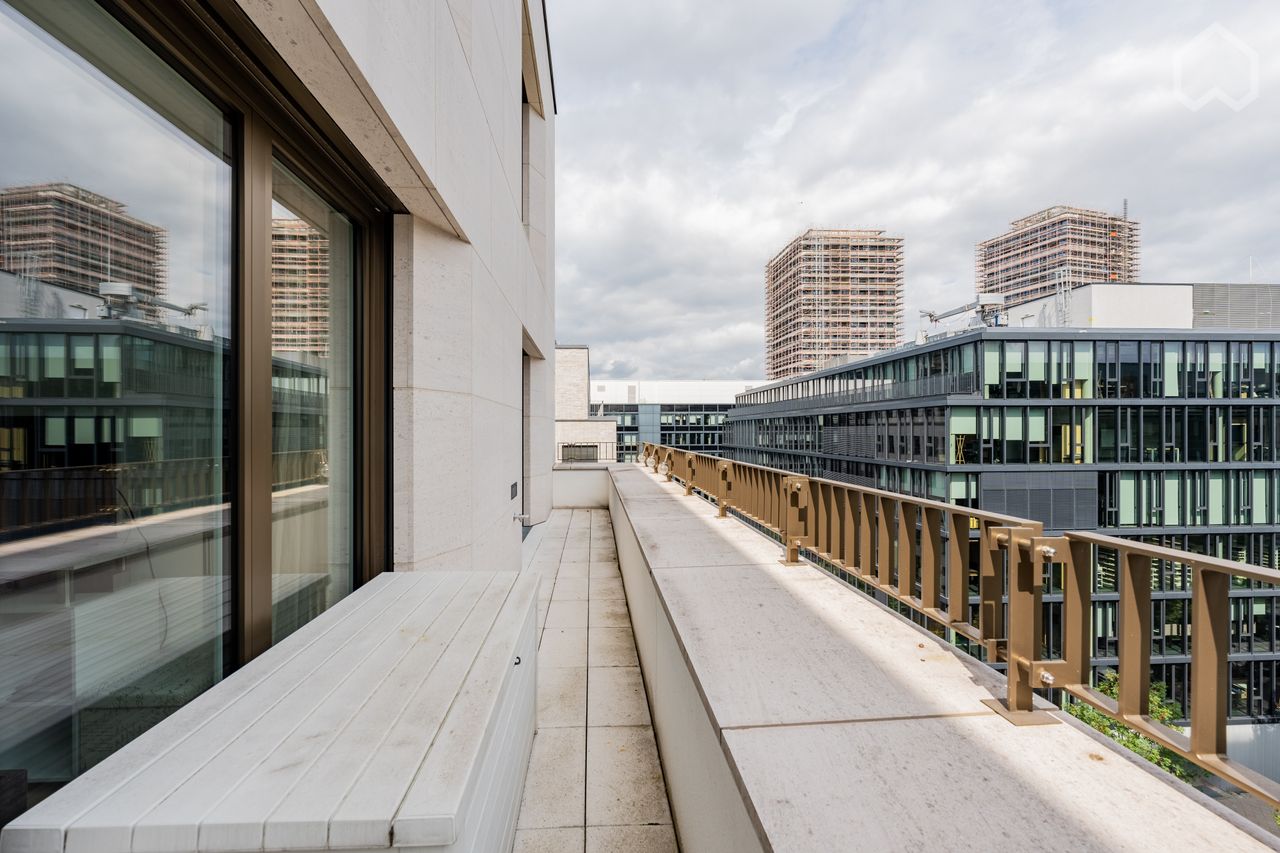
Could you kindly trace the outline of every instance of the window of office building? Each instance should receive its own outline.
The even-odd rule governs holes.
[[[0,360],[0,761],[0,809],[20,810],[92,766],[350,591],[385,565],[385,405],[383,214],[390,197],[352,154],[320,146],[302,111],[280,112],[282,82],[231,58],[239,37],[181,4],[113,3],[111,13],[90,0],[0,2]],[[163,55],[153,44],[195,44],[189,56]]]

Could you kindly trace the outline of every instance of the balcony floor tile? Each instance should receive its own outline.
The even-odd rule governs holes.
[[[677,850],[668,801],[632,633],[629,611],[617,562],[610,516],[605,510],[554,510],[529,566],[544,575],[540,617],[545,619],[539,650],[537,730],[516,837],[515,853],[583,853],[586,846],[596,852],[663,853]],[[588,741],[596,745],[593,752],[585,748]],[[593,822],[608,825],[588,826],[589,813]],[[588,788],[595,792],[589,803]]]
[[[550,628],[588,628],[588,602],[580,600],[553,600],[548,611],[545,627]]]
[[[588,853],[674,853],[678,850],[673,827],[669,825],[649,825],[647,826],[590,826],[586,828],[586,849]]]
[[[587,804],[586,817],[588,826],[654,824],[671,823],[671,818],[662,778],[662,772],[652,731],[648,726],[630,727],[593,727],[587,729]]]
[[[627,605],[625,599],[594,599],[589,602],[589,627],[596,628],[630,627],[631,623]]]
[[[632,630],[629,626],[620,628],[588,628],[588,665],[592,667],[631,667],[638,666],[638,662]]]
[[[603,577],[594,577],[589,580],[589,599],[625,599],[625,594],[622,583],[621,578]]]
[[[582,667],[587,665],[587,628],[546,628],[543,632],[538,655],[539,668],[570,667]]]
[[[584,853],[584,832],[583,828],[527,829],[517,831],[513,853]],[[621,849],[616,847],[603,849]]]
[[[574,727],[559,728],[543,727],[536,731],[517,827],[521,829],[582,826],[585,791],[585,729]]]
[[[592,667],[587,670],[590,693],[587,708],[587,724],[593,727],[606,726],[649,726],[651,721],[640,669],[636,666],[624,667]]]
[[[587,669],[583,667],[540,667],[538,676],[537,725],[543,727],[562,727],[573,726],[580,727],[586,725],[587,701]]]

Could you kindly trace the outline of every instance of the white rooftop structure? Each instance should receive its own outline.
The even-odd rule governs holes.
[[[593,379],[590,384],[590,400],[593,405],[604,404],[732,404],[736,395],[767,383],[764,379],[742,380],[599,380]]]
[[[1120,328],[1193,329],[1193,290],[1197,286],[1189,283],[1101,283],[1087,285],[1011,307],[1007,312],[1008,325],[1014,327]]]
[[[1006,311],[1009,326],[1151,329],[1280,329],[1280,285],[1272,283],[1229,283],[1199,282],[1177,283],[1113,282],[1091,284],[1018,305]]]

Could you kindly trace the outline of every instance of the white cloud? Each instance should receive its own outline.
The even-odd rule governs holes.
[[[1143,270],[1146,280],[1244,280],[1250,258],[1280,279],[1280,254],[1273,235],[1280,208],[1280,167],[1271,152],[1280,130],[1280,18],[1266,1],[1236,4],[1096,3],[833,2],[745,5],[727,0],[610,4],[586,0],[553,0],[549,10],[558,91],[557,164],[558,337],[590,346],[603,374],[661,377],[763,376],[763,265],[788,239],[810,225],[881,227],[906,237],[908,326],[914,327],[919,308],[958,305],[972,292],[974,243],[1003,230],[1010,220],[1058,202],[1117,210],[1125,197],[1144,232]],[[1259,96],[1239,113],[1215,103],[1193,112],[1182,104],[1172,86],[1170,64],[1175,53],[1215,20],[1240,37],[1261,56]]]

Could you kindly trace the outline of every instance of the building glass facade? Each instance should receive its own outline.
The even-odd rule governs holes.
[[[617,462],[636,462],[644,442],[658,443],[713,455],[721,455],[724,424],[732,404],[646,404],[613,404],[606,403],[598,405],[605,417],[614,417],[617,422]]]
[[[1043,330],[1007,328],[969,332],[745,393],[727,418],[726,454],[743,461],[1040,520],[1050,532],[1084,528],[1273,568],[1280,565],[1280,424],[1280,336],[1264,333]],[[1233,592],[1233,715],[1263,719],[1280,718],[1275,590],[1239,581]],[[1154,579],[1153,679],[1167,683],[1173,700],[1187,706],[1189,581],[1184,572],[1169,568]],[[1101,561],[1095,577],[1096,665],[1114,668],[1117,621],[1116,568]],[[1060,599],[1050,595],[1046,623],[1052,632]]]

